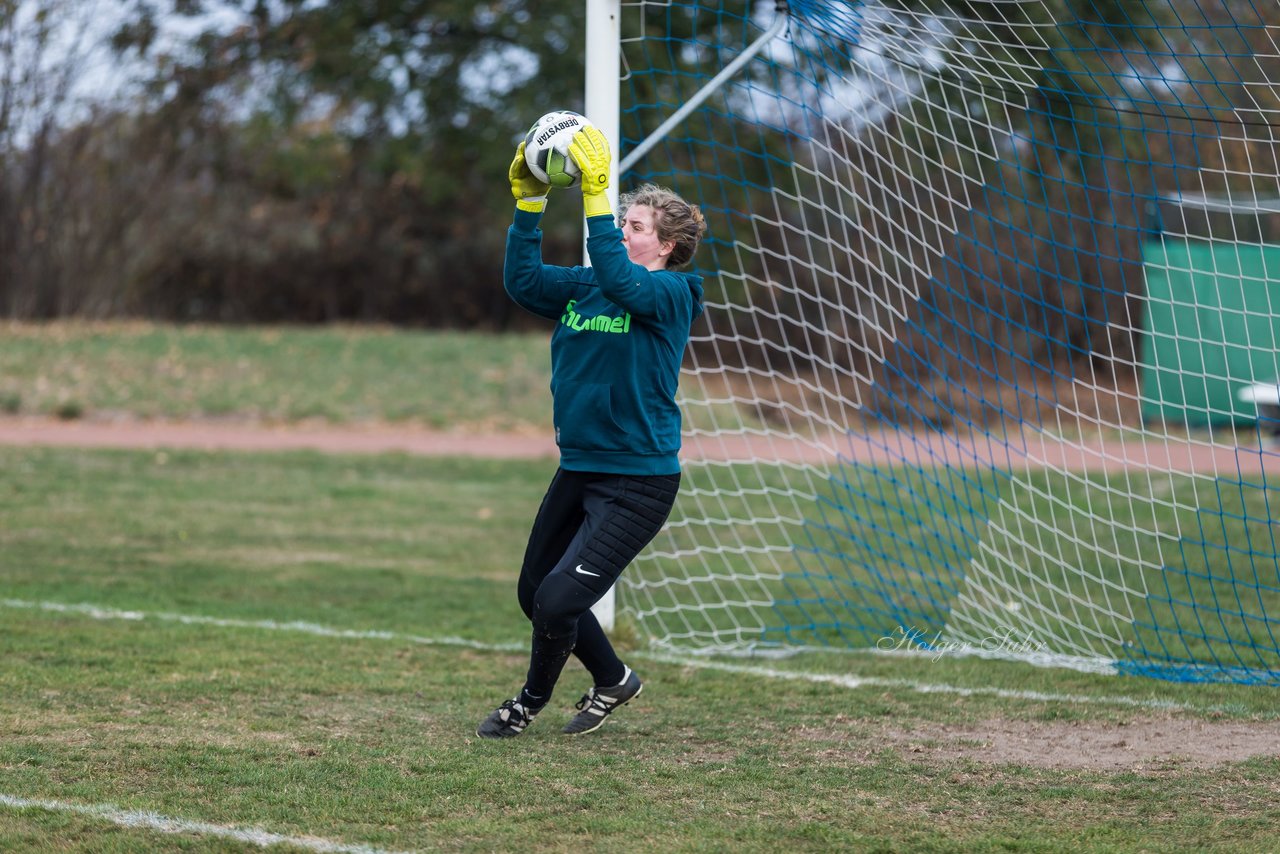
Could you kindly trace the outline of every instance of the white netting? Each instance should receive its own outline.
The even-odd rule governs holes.
[[[622,178],[669,184],[705,208],[713,235],[695,261],[707,280],[707,317],[696,329],[682,384],[686,452],[684,490],[667,529],[625,577],[621,605],[657,643],[684,648],[878,647],[889,638],[1092,669],[1125,668],[1177,678],[1274,679],[1280,659],[1280,585],[1269,483],[1280,471],[1265,437],[1272,415],[1242,389],[1280,378],[1280,177],[1280,8],[1193,0],[1096,6],[1087,2],[886,3],[878,2],[623,3],[623,151],[635,146],[782,14],[788,27]]]

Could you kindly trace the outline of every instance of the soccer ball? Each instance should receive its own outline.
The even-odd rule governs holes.
[[[537,179],[558,188],[569,188],[577,185],[581,179],[581,173],[577,165],[568,154],[569,145],[577,131],[592,125],[582,114],[570,111],[552,111],[539,118],[530,129],[525,138],[524,156],[530,171]]]

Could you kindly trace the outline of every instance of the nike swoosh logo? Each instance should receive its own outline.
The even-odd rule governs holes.
[[[596,577],[600,577],[600,574],[596,573],[583,569],[582,563],[575,567],[575,571],[581,574]]]

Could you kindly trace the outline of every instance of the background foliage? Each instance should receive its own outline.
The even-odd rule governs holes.
[[[500,291],[501,248],[510,208],[504,177],[512,146],[532,118],[551,108],[582,108],[584,18],[581,0],[329,0],[116,0],[120,14],[101,16],[80,0],[4,0],[0,10],[0,315],[26,320],[69,316],[265,322],[379,321],[418,326],[505,329],[528,320]],[[1019,4],[953,0],[880,0],[905,15],[957,13],[972,21],[972,37],[1012,44],[1008,67],[1024,68],[1035,97],[1008,132],[1022,143],[983,176],[996,193],[977,197],[971,222],[996,222],[998,234],[962,227],[946,250],[952,273],[930,282],[881,285],[923,291],[922,305],[948,317],[975,309],[989,321],[993,348],[1064,374],[1070,362],[1133,363],[1134,341],[1112,329],[1141,295],[1142,198],[1176,184],[1179,168],[1247,176],[1273,129],[1264,122],[1227,145],[1209,131],[1242,108],[1257,116],[1277,107],[1275,87],[1185,83],[1181,91],[1134,93],[1123,81],[1154,72],[1211,35],[1225,53],[1265,50],[1266,28],[1236,28],[1237,44],[1223,44],[1234,15],[1230,0],[1064,0]],[[722,63],[698,41],[698,16],[670,13],[645,19],[691,49],[668,54],[676,75],[636,76],[623,117],[624,153],[689,93],[662,89]],[[770,186],[779,159],[804,158],[803,124],[782,135],[727,127],[705,131],[742,151],[734,188],[710,205],[713,246]],[[978,148],[931,149],[928,138],[912,139],[917,127],[889,124],[867,143],[920,150],[921,182],[946,182]],[[821,37],[823,51],[848,55],[836,3],[794,0],[791,39]],[[729,0],[707,6],[729,47],[753,39],[772,15],[773,1]],[[555,199],[545,222],[547,258],[572,264],[581,254],[578,204],[569,196]],[[952,50],[952,64],[912,109],[917,117],[973,94],[982,69],[967,69]],[[886,215],[865,224],[868,239],[893,249],[895,237],[876,228],[917,229],[911,214],[870,184],[852,190]],[[716,167],[720,142],[672,156],[674,174],[631,175],[672,181]],[[98,44],[125,85],[112,97],[85,98],[78,82],[102,73],[89,60]],[[1037,315],[1007,324],[1000,304],[1007,286],[1021,287]],[[1240,70],[1204,60],[1195,76],[1243,83]],[[768,340],[801,333],[779,326],[744,361],[769,360]],[[1278,22],[1276,9],[1247,3],[1250,20]],[[1025,188],[1027,202],[1012,205],[1003,187]],[[1016,371],[1012,364],[970,366],[979,371]],[[944,341],[962,333],[939,327],[929,335]],[[877,288],[877,270],[851,271]],[[924,343],[905,339],[898,345],[913,353]],[[657,50],[644,57],[657,68],[664,60]],[[714,249],[699,262],[716,268]]]
[[[501,291],[501,253],[511,204],[504,176],[515,142],[534,117],[551,108],[582,108],[582,24],[578,0],[471,2],[436,0],[312,3],[239,0],[129,0],[122,23],[109,33],[82,21],[83,40],[67,49],[72,0],[17,0],[0,6],[0,65],[9,70],[0,128],[0,314],[27,319],[66,316],[317,322],[347,319],[458,327],[506,327],[520,318]],[[113,59],[132,79],[125,95],[76,110],[74,81],[90,73],[88,39],[109,37]],[[547,255],[574,263],[581,253],[577,207],[565,198],[547,221]]]

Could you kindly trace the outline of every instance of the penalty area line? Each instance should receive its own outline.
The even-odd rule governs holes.
[[[71,813],[133,829],[140,829],[181,836],[193,835],[210,836],[256,845],[264,848],[277,845],[286,845],[327,854],[409,854],[409,852],[395,852],[362,844],[350,844],[308,836],[289,836],[260,829],[226,826],[164,816],[148,811],[128,810],[109,804],[86,805],[47,799],[28,799],[0,793],[0,806],[21,810],[38,810],[60,813]]]
[[[86,603],[70,604],[5,599],[0,601],[3,607],[82,615],[99,620],[145,621],[150,620],[190,625],[300,633],[323,637],[357,640],[385,640],[406,641],[421,645],[466,647],[480,651],[510,652],[523,651],[526,647],[515,644],[490,644],[452,636],[425,637],[380,630],[358,630],[340,629],[303,621],[282,622],[268,619],[255,620],[169,613],[114,609]]]
[[[658,662],[763,678],[829,684],[852,689],[869,688],[909,690],[913,692],[927,694],[948,694],[960,696],[991,696],[1006,699],[1040,702],[1057,702],[1079,704],[1114,705],[1164,711],[1181,711],[1207,712],[1221,711],[1217,706],[1204,707],[1173,701],[1117,695],[1078,695],[998,688],[993,686],[968,687],[941,683],[929,683],[910,680],[785,670],[752,665],[745,665],[677,656],[663,653],[642,653],[646,658]]]
[[[1005,699],[1039,702],[1057,702],[1094,705],[1111,705],[1162,711],[1182,711],[1209,713],[1228,710],[1219,706],[1203,706],[1175,701],[1117,695],[1078,695],[1007,689],[990,686],[973,687],[878,677],[796,671],[718,661],[654,651],[637,650],[631,654],[651,661],[685,667],[745,675],[774,680],[800,681],[833,685],[850,689],[881,688],[904,690],[926,694],[949,694],[959,696],[993,696]],[[359,630],[341,629],[303,621],[254,620],[114,609],[85,603],[71,604],[2,599],[0,607],[80,615],[99,620],[156,621],[236,629],[250,629],[297,633],[338,639],[399,641],[421,645],[463,647],[479,651],[510,653],[527,651],[527,646],[519,644],[491,644],[452,636],[430,637],[379,630]]]

